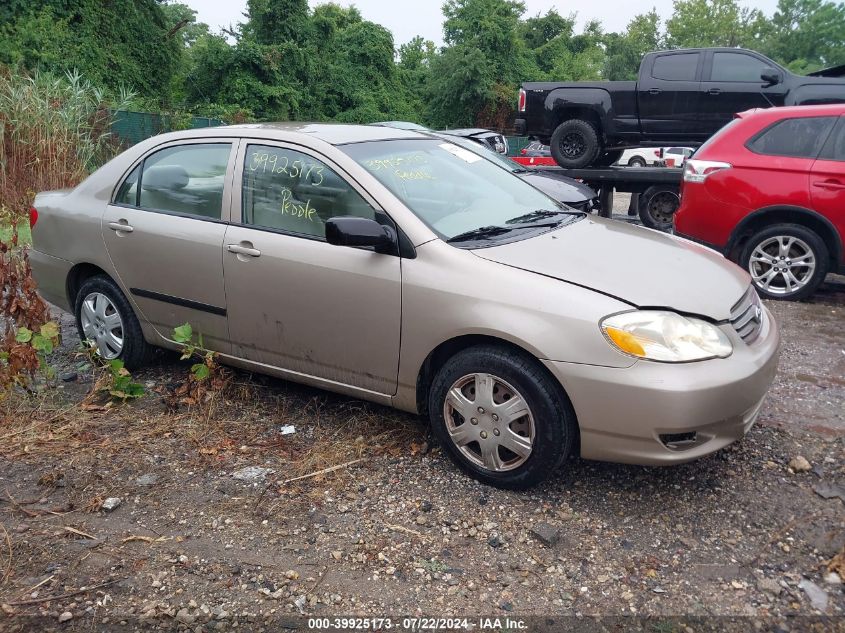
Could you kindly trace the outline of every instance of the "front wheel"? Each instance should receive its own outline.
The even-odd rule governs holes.
[[[638,156],[633,156],[628,162],[628,166],[641,168],[646,166],[646,162],[642,157]]]
[[[571,452],[577,432],[574,413],[560,387],[535,359],[505,347],[479,346],[462,351],[450,359],[436,374],[429,393],[429,410],[433,433],[449,455],[464,471],[482,482],[502,488],[523,489],[534,485],[550,476]]]
[[[150,349],[144,338],[140,325],[128,301],[118,286],[108,276],[100,275],[88,279],[83,283],[76,298],[75,309],[76,322],[81,340],[86,341],[93,345],[98,356],[105,361],[120,359],[128,369],[134,369],[144,364]]]
[[[746,243],[740,257],[740,264],[751,274],[753,282],[759,293],[770,299],[797,300],[804,299],[812,295],[825,278],[829,267],[829,252],[823,240],[813,231],[801,225],[791,224],[779,224],[758,231]]]
[[[553,157],[559,166],[573,169],[582,168],[592,165],[600,153],[601,145],[596,129],[590,122],[580,119],[572,119],[562,123],[555,129],[550,142],[550,150]]]

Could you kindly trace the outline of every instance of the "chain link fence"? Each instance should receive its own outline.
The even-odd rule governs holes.
[[[208,117],[169,115],[145,112],[123,111],[114,112],[114,121],[111,126],[111,132],[121,144],[128,147],[158,134],[183,129],[190,129],[219,126],[225,124],[222,120]]]

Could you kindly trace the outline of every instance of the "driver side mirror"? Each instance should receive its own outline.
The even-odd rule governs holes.
[[[326,239],[329,244],[353,247],[373,247],[377,253],[388,254],[396,253],[397,248],[397,236],[395,231],[391,228],[380,224],[374,220],[365,218],[348,216],[330,218],[325,224]]]
[[[774,68],[768,67],[761,70],[761,78],[767,85],[767,87],[781,83],[783,79],[780,71]]]

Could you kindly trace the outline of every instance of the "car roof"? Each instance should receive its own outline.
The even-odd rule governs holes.
[[[192,135],[213,136],[223,131],[240,132],[244,135],[257,134],[263,137],[286,139],[293,135],[306,135],[323,141],[332,145],[337,145],[373,141],[431,138],[427,135],[416,131],[376,125],[360,125],[333,123],[281,122],[277,123],[265,123],[243,124],[202,129],[207,134],[197,134],[198,130],[191,130]]]
[[[822,105],[807,105],[752,109],[736,114],[737,118],[745,119],[758,118],[765,118],[773,120],[777,120],[789,118],[821,116],[840,116],[845,115],[845,104],[824,104]]]

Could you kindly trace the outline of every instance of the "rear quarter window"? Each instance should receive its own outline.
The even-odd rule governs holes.
[[[781,120],[769,126],[754,136],[746,144],[746,148],[755,153],[765,155],[805,158],[816,158],[819,153],[836,121],[836,117],[802,117]]]

